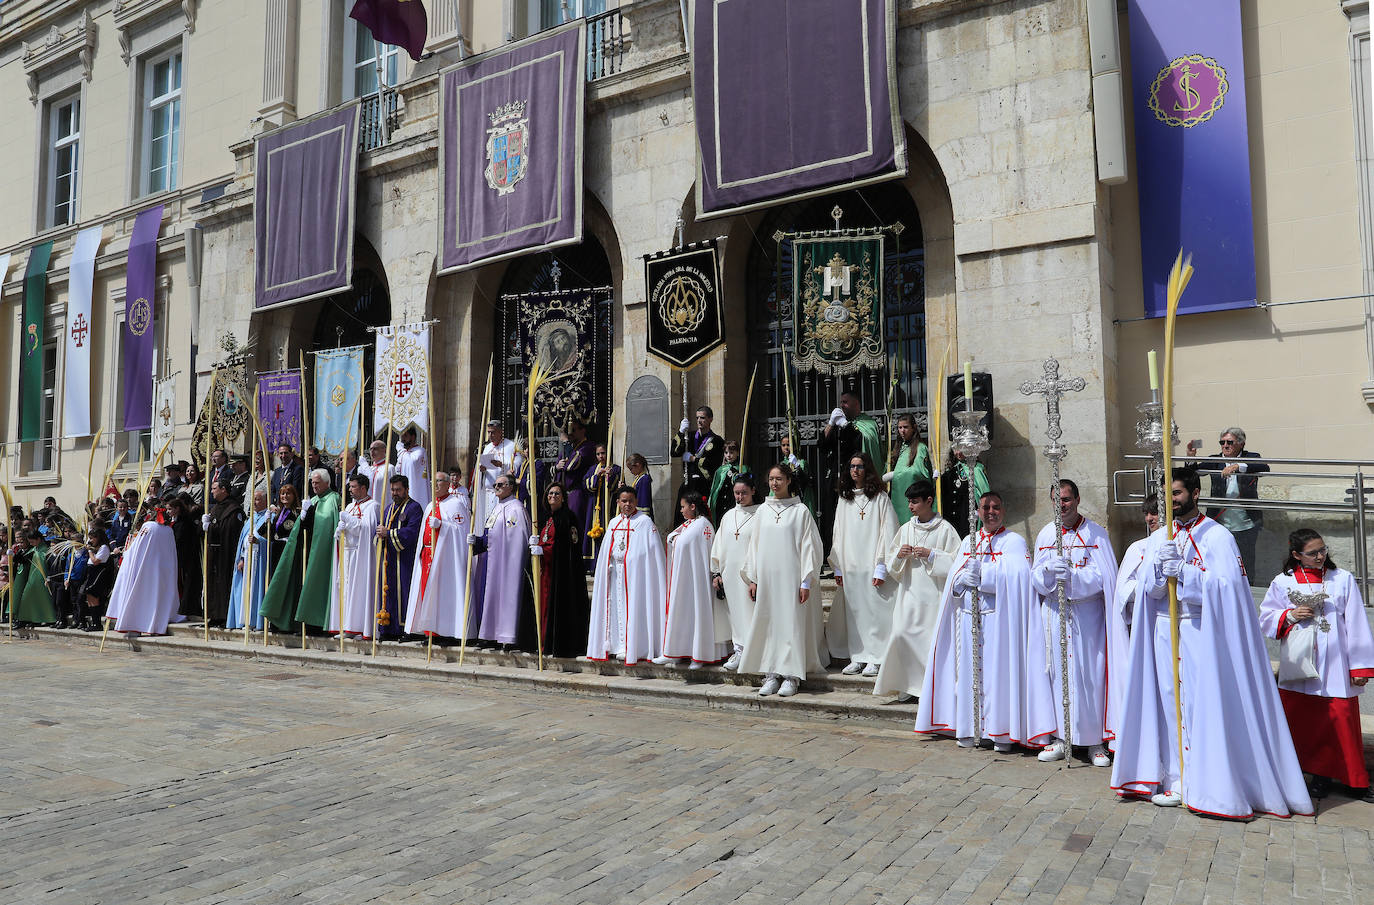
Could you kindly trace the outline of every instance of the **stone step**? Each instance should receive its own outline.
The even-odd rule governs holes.
[[[736,674],[713,666],[695,670],[665,666],[593,662],[584,658],[545,658],[542,672],[533,654],[468,650],[459,666],[459,649],[435,646],[429,663],[424,643],[380,642],[375,658],[368,643],[345,640],[342,654],[336,638],[307,636],[304,650],[299,635],[269,634],[266,646],[257,632],[245,646],[242,633],[212,628],[208,643],[200,625],[175,625],[168,636],[127,638],[111,632],[105,649],[210,659],[231,657],[296,668],[346,669],[451,682],[527,688],[553,693],[630,700],[652,699],[677,705],[752,712],[783,719],[852,720],[909,728],[914,724],[916,703],[897,704],[892,697],[872,695],[872,680],[841,675],[835,670],[808,676],[799,694],[791,698],[761,697],[756,692],[762,676]],[[41,627],[23,630],[22,637],[99,648],[101,633]]]

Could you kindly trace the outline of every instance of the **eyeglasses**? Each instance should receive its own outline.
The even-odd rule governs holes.
[[[1309,551],[1298,551],[1298,554],[1302,556],[1313,557],[1321,557],[1326,556],[1328,552],[1328,548],[1324,546],[1315,550]]]
[[[848,467],[852,470],[862,470],[866,467],[861,463],[851,463]]]
[[[1238,441],[1231,439],[1223,439],[1219,440],[1219,445],[1227,446],[1236,445]]]

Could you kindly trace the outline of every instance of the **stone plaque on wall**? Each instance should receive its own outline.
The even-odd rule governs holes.
[[[645,457],[649,465],[663,465],[669,463],[669,437],[668,428],[669,402],[667,388],[660,379],[652,375],[645,375],[638,378],[631,384],[626,397],[626,448],[623,456],[637,452]]]

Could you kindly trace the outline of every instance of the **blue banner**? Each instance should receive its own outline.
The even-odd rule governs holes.
[[[1144,306],[1145,316],[1158,317],[1166,314],[1166,285],[1170,268],[1180,248],[1193,256],[1196,273],[1178,311],[1192,313],[1250,307],[1256,304],[1253,222],[1240,0],[1129,0],[1129,15]]]
[[[325,455],[338,456],[349,446],[360,443],[362,404],[359,400],[363,389],[364,369],[364,346],[317,352],[315,363],[315,443]]]

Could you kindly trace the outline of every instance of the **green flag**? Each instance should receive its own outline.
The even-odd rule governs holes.
[[[31,250],[25,275],[23,309],[23,325],[20,340],[20,441],[35,441],[40,439],[43,386],[43,354],[47,273],[53,242],[49,241],[36,246]]]

